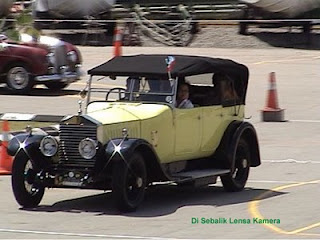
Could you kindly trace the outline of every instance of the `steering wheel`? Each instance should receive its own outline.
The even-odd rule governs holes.
[[[106,101],[108,101],[109,97],[110,94],[114,92],[114,93],[118,93],[118,95],[119,99],[117,100],[120,100],[125,98],[126,90],[125,88],[117,87],[115,88],[110,89],[106,96]]]

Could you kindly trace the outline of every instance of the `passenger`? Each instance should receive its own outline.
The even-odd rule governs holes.
[[[128,92],[131,90],[132,87],[132,91],[135,92],[139,91],[140,83],[140,78],[138,77],[128,77],[126,81],[126,88]],[[131,85],[134,84],[133,86]]]
[[[126,81],[126,88],[125,99],[127,100],[131,100],[129,99],[130,97],[130,92],[132,91],[134,93],[138,92],[140,87],[140,78],[138,77],[128,77]]]
[[[214,97],[213,102],[217,103],[217,102],[221,103],[222,101],[237,100],[238,98],[237,92],[235,91],[234,86],[232,80],[225,75],[220,73],[216,73],[218,74],[214,74],[212,81],[214,85]]]
[[[231,80],[227,80],[227,81],[222,82],[223,94],[223,98],[225,101],[236,100],[238,99],[238,96],[234,88],[233,83]]]
[[[192,108],[194,107],[192,103],[189,99],[189,84],[185,83],[181,83],[178,89],[177,96],[176,107],[179,108],[183,108],[187,109]]]

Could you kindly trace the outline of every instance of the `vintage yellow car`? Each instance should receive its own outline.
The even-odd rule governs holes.
[[[197,56],[177,55],[136,55],[116,57],[88,71],[90,78],[84,91],[80,94],[87,103],[79,107],[79,114],[62,119],[59,128],[29,129],[24,133],[16,136],[9,143],[8,152],[15,157],[12,172],[12,187],[17,202],[24,207],[34,207],[39,204],[43,196],[45,188],[78,188],[112,190],[117,208],[122,211],[133,211],[141,204],[148,186],[161,182],[167,182],[179,186],[190,185],[195,186],[213,184],[219,176],[226,191],[240,191],[245,187],[250,167],[255,167],[261,164],[257,135],[254,127],[248,122],[244,121],[245,101],[248,82],[248,67],[230,60]],[[189,108],[177,108],[181,85],[189,95]],[[110,90],[104,86],[104,79],[117,81],[119,86]]]

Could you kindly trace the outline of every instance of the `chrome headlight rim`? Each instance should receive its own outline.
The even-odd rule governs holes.
[[[97,150],[97,142],[90,138],[85,138],[80,141],[78,149],[80,154],[83,158],[88,160],[92,159],[96,156]]]
[[[55,156],[58,151],[58,143],[56,139],[52,136],[48,135],[50,136],[46,136],[41,140],[40,145],[40,150],[43,155],[47,157],[51,157]],[[54,147],[48,150],[49,145],[47,144],[52,144],[50,145]]]
[[[73,50],[69,52],[68,51],[67,56],[69,60],[70,61],[74,63],[78,62],[77,61],[77,55],[75,51]]]
[[[55,54],[51,52],[46,55],[47,59],[48,62],[50,66],[54,66],[55,64]]]

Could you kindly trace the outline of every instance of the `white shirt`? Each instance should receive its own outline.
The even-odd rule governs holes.
[[[192,108],[194,107],[192,103],[189,99],[185,99],[177,106],[175,107],[180,108],[182,108],[187,109]]]

